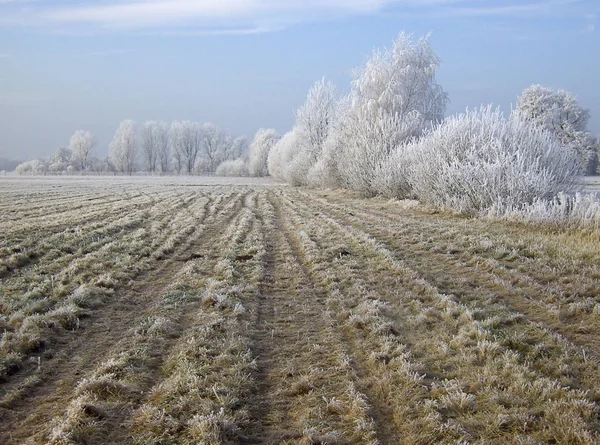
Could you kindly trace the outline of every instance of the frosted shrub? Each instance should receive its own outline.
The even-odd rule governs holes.
[[[365,107],[351,110],[346,118],[342,131],[344,143],[340,145],[337,167],[343,186],[356,191],[365,196],[373,196],[380,193],[379,187],[384,180],[382,171],[386,169],[389,158],[396,148],[404,144],[422,131],[420,115],[416,112],[406,116],[387,112],[381,109],[372,109]],[[393,165],[390,169],[394,169],[399,166]]]
[[[221,163],[217,168],[215,174],[218,176],[235,176],[233,177],[242,176],[248,176],[248,171],[246,163],[243,158],[239,158],[234,160],[228,160]]]
[[[423,124],[419,114],[414,113],[405,117],[403,121],[396,127],[395,140],[397,144],[385,158],[382,162],[378,164],[373,173],[373,185],[378,194],[391,198],[407,199],[413,197],[412,188],[408,180],[410,167],[414,162],[414,144],[410,143],[417,139],[422,132]]]
[[[346,118],[351,109],[351,102],[349,97],[345,97],[337,102],[336,120],[333,123],[327,137],[323,143],[321,154],[316,163],[312,165],[307,174],[307,181],[309,185],[328,188],[338,188],[342,187],[342,181],[337,166],[338,157],[342,151],[346,142],[344,129],[347,121]]]
[[[562,222],[573,223],[578,226],[584,226],[600,227],[600,194],[588,194],[576,193],[572,195],[564,193],[559,193],[550,200],[541,199],[537,199],[531,204],[519,207],[502,207],[494,206],[487,212],[487,216],[505,218],[505,219],[555,223],[556,222]]]
[[[270,150],[278,141],[280,137],[274,129],[259,129],[249,149],[248,166],[248,171],[250,176],[264,177],[268,175],[267,162]]]
[[[575,185],[575,176],[580,172],[576,154],[567,147],[560,144],[552,134],[530,123],[523,121],[515,112],[507,119],[498,110],[494,111],[489,106],[449,118],[436,128],[430,131],[409,149],[414,151],[414,162],[410,167],[409,181],[415,193],[421,201],[434,206],[446,207],[465,212],[479,211],[493,208],[521,208],[540,199],[550,199],[561,191],[569,192]]]
[[[340,148],[343,143],[339,133],[334,132],[328,137],[323,146],[323,150],[321,156],[318,160],[309,170],[307,176],[307,180],[309,184],[318,187],[332,188],[333,189],[341,187],[342,183],[338,170],[336,154],[340,152]]]
[[[269,174],[274,177],[281,180],[292,183],[292,176],[289,168],[293,159],[298,155],[300,147],[297,140],[297,136],[294,130],[292,130],[284,135],[271,149],[268,156],[267,164]]]
[[[335,88],[333,84],[322,79],[309,90],[305,104],[296,111],[296,125],[294,129],[297,146],[297,152],[288,168],[288,175],[294,185],[308,185],[307,175],[311,167],[315,165],[322,154],[323,146],[337,118],[338,112],[338,106],[335,94]]]

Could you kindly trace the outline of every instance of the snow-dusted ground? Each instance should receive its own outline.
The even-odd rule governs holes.
[[[40,187],[82,186],[99,187],[107,185],[160,186],[204,186],[227,185],[265,185],[282,186],[286,184],[271,178],[240,177],[194,176],[29,176],[7,175],[0,177],[0,190],[13,189],[24,189],[29,190]]]

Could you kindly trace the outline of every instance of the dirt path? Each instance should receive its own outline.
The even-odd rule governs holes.
[[[254,400],[250,402],[255,426],[247,434],[251,443],[276,443],[388,443],[378,439],[368,403],[356,386],[356,371],[347,361],[347,348],[340,334],[329,324],[326,305],[327,289],[311,276],[310,267],[299,246],[295,230],[278,199],[270,196],[270,203],[273,207],[273,219],[271,227],[267,227],[265,269],[258,300],[254,302],[255,320],[251,335],[258,364],[257,387]]]

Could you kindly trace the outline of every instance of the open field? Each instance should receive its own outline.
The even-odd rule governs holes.
[[[105,444],[427,444],[431,443],[516,444],[591,444],[600,443],[600,234],[469,218],[425,210],[416,203],[357,198],[352,193],[296,189],[266,181],[187,178],[28,179],[0,177],[0,444]]]

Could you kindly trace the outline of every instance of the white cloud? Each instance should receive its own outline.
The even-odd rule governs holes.
[[[199,26],[206,28],[260,28],[277,26],[307,19],[328,18],[343,15],[367,14],[376,12],[389,5],[398,2],[394,0],[294,0],[290,1],[260,0],[140,0],[109,4],[103,3],[92,6],[80,6],[39,11],[38,17],[44,22],[58,24],[94,25],[105,28],[145,28]]]
[[[508,5],[492,6],[481,6],[455,7],[442,10],[442,14],[447,13],[448,15],[461,16],[516,16],[543,13],[559,13],[561,7],[579,2],[582,0],[547,0],[530,3],[517,3]]]
[[[369,15],[391,11],[395,11],[408,14],[444,16],[513,16],[544,13],[565,5],[580,2],[585,0],[539,0],[527,3],[520,1],[500,2],[493,0],[193,0],[91,0],[84,3],[71,3],[58,6],[42,2],[31,3],[27,8],[12,7],[14,14],[4,14],[0,22],[27,25],[49,26],[57,30],[74,30],[86,32],[100,30],[109,31],[143,30],[162,33],[193,34],[249,34],[275,31],[297,23],[330,20],[351,16]],[[27,0],[0,0],[0,4],[15,5]]]

